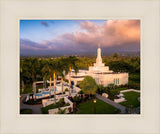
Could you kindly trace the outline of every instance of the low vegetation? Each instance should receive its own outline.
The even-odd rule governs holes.
[[[96,104],[96,109],[94,112],[94,104],[93,100],[89,100],[84,103],[83,103],[79,105],[78,104],[78,108],[77,106],[78,110],[77,114],[94,114],[96,110],[96,114],[116,114],[120,113],[120,110],[119,110],[104,102],[98,99],[97,100],[95,106]]]
[[[132,92],[126,92],[122,94],[124,94],[124,98],[128,101],[122,102],[120,104],[125,106],[129,108],[131,107],[135,108],[140,106],[140,101],[137,99],[140,97],[140,93],[135,92],[131,91]]]
[[[20,112],[20,114],[32,114],[32,109],[21,109]]]
[[[52,104],[45,107],[42,107],[41,110],[42,114],[48,114],[48,110],[62,107],[71,105],[69,103],[65,103],[64,100],[64,98],[60,99],[56,104]]]

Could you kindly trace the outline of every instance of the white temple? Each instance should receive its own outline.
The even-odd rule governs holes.
[[[82,69],[78,70],[78,72],[76,75],[75,72],[72,68],[71,77],[71,81],[75,81],[74,82],[75,85],[81,83],[79,82],[83,80],[85,76],[91,76],[95,79],[97,84],[101,85],[106,86],[109,84],[120,85],[128,84],[128,73],[124,72],[123,73],[121,72],[117,72],[119,73],[114,72],[111,70],[109,70],[109,66],[105,66],[105,65],[103,62],[102,64],[101,51],[100,45],[99,48],[97,50],[97,54],[96,63],[94,63],[94,66],[91,66],[90,65],[89,70],[84,70]],[[67,74],[66,79],[68,79],[68,75]]]

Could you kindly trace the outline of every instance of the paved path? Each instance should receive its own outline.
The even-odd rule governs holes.
[[[23,101],[26,97],[28,94],[21,94],[20,105],[20,109],[32,109],[32,113],[35,114],[41,114],[41,112],[42,104],[32,105],[24,104]]]
[[[123,106],[119,104],[114,102],[114,101],[111,100],[96,93],[96,97],[101,100],[111,105],[116,108],[121,110],[121,113],[124,113],[122,114],[126,113],[126,107]]]
[[[126,89],[128,90],[123,90],[119,92],[122,93],[123,93],[132,91],[140,93],[140,90],[130,89]]]

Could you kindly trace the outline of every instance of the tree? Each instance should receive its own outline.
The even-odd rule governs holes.
[[[51,59],[50,59],[46,61],[44,67],[43,65],[42,72],[43,76],[45,79],[49,78],[50,82],[50,89],[49,87],[50,93],[50,98],[51,96],[51,78],[53,73],[52,68]]]
[[[114,58],[118,58],[118,53],[114,53],[113,56]]]
[[[98,87],[96,83],[95,79],[94,79],[90,76],[86,76],[80,83],[79,85],[82,90],[84,93],[89,95],[90,97],[91,94],[94,95]]]
[[[24,87],[23,74],[24,74],[23,71],[23,64],[24,66],[23,62],[24,61],[20,62],[20,79],[22,83],[22,90],[20,91],[24,92]]]
[[[38,58],[30,58],[28,62],[29,62],[29,64],[31,72],[31,77],[33,82],[35,82],[37,79],[37,75],[39,71],[40,64],[39,63]]]
[[[39,71],[40,67],[39,61],[38,58],[31,58],[30,60],[29,58],[29,63],[31,72],[31,76],[33,84],[34,89],[33,87],[34,96],[36,93],[36,85],[37,75]]]
[[[58,60],[59,59],[54,59],[56,60],[50,60],[53,77],[54,83],[54,100],[56,104],[56,84],[57,76],[56,78],[57,74],[55,74],[59,72],[60,64]]]
[[[129,72],[134,70],[133,66],[132,66],[128,63],[122,60],[120,61],[110,61],[109,64],[110,69],[114,71],[115,72]]]
[[[44,85],[45,83],[45,87],[43,84],[43,88],[47,89],[46,88],[46,81],[48,79],[49,71],[48,72],[49,68],[47,67],[48,65],[48,61],[46,60],[42,60],[41,63],[41,68],[40,66],[41,70],[41,74],[43,77],[44,84],[43,82]]]
[[[77,61],[80,61],[74,56],[70,56],[66,58],[65,61],[65,62],[68,67],[66,71],[70,73],[68,73],[69,75],[69,95],[71,95],[71,90],[70,92],[71,88],[70,89],[71,86],[71,69],[72,67],[75,71],[76,74],[78,71],[78,66],[76,65]]]
[[[58,65],[59,63],[58,67],[59,65],[57,73],[59,77],[60,76],[61,76],[61,80],[62,88],[61,86],[62,92],[63,95],[63,80],[66,74],[68,67],[65,62],[65,58],[61,57],[58,62],[59,62]]]

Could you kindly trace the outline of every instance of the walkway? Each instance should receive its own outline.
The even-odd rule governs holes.
[[[121,110],[121,113],[124,113],[122,114],[126,113],[126,107],[123,106],[119,104],[114,102],[114,101],[111,100],[96,93],[96,97],[101,100],[111,105],[116,108]]]
[[[35,114],[41,114],[41,112],[42,104],[32,105],[24,104],[23,101],[26,97],[28,94],[21,94],[20,105],[20,109],[32,109],[32,113]]]
[[[123,90],[119,92],[122,93],[133,91],[139,93],[140,93],[140,90],[130,89],[126,89],[128,90]]]

